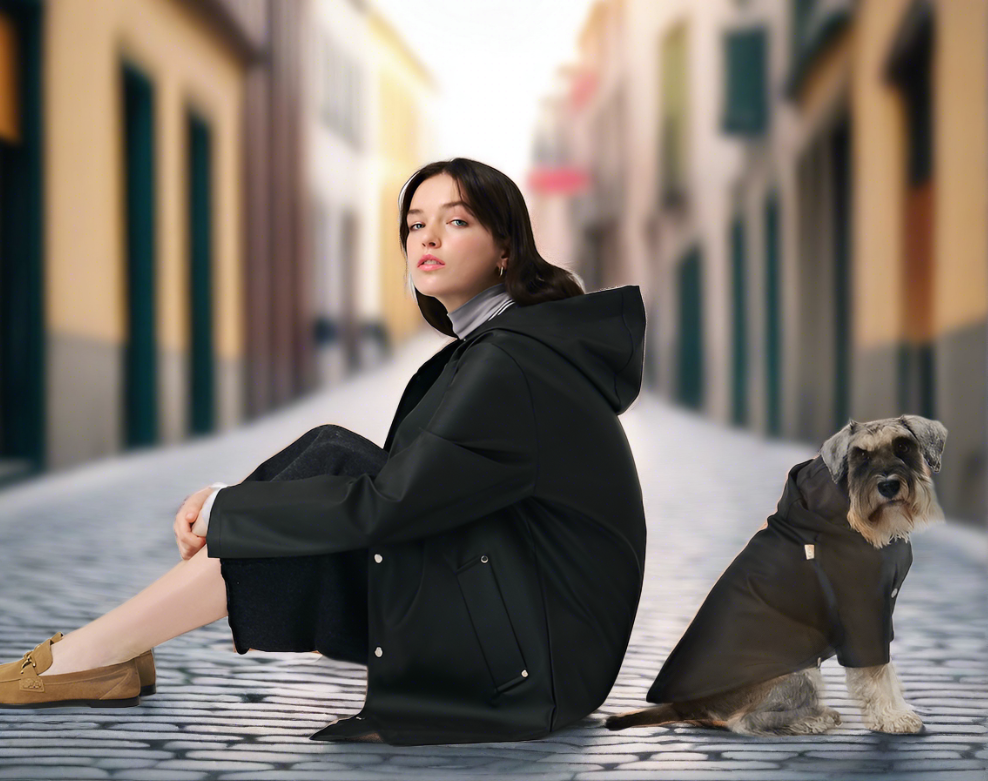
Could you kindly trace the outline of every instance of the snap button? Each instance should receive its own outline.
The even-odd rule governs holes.
[[[377,563],[381,563],[383,560],[383,556],[380,554],[375,554],[374,557],[374,561]]]
[[[374,652],[376,657],[382,657],[383,653],[383,651],[381,647],[376,647]]]
[[[486,563],[488,562],[488,558],[486,555],[482,555],[480,559],[480,560],[482,563]]]
[[[898,588],[894,588],[891,593],[891,597],[894,598],[895,598],[898,592]]]
[[[529,677],[528,676],[528,674],[527,670],[522,670],[521,672],[521,676],[525,678]]]

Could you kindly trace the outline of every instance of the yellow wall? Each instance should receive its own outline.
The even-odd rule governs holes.
[[[862,4],[854,28],[854,65],[851,76],[853,180],[853,241],[855,309],[855,342],[865,348],[898,341],[901,335],[903,226],[906,179],[906,132],[904,108],[900,93],[885,81],[883,71],[893,37],[910,0],[871,0]]]
[[[936,258],[935,281],[935,320],[938,332],[943,332],[985,321],[988,307],[988,231],[985,226],[988,213],[988,49],[988,0],[939,0],[936,9],[934,68],[934,160],[936,225],[934,237]]]
[[[984,225],[988,207],[988,95],[986,48],[988,44],[988,0],[940,0],[935,9],[935,35],[933,72],[934,217],[935,333],[985,321],[988,299],[988,239]],[[854,26],[854,62],[852,72],[854,183],[854,239],[855,341],[865,348],[902,339],[903,308],[904,204],[907,182],[905,106],[900,91],[885,81],[884,70],[893,40],[911,0],[869,0],[861,5]]]
[[[421,107],[433,85],[428,74],[385,20],[376,14],[371,14],[370,27],[378,63],[376,150],[380,165],[379,192],[379,240],[382,319],[390,334],[398,341],[421,326],[423,320],[417,305],[408,290],[404,274],[404,258],[401,252],[398,231],[398,197],[401,186],[425,161],[421,159],[423,118]]]
[[[218,356],[230,358],[243,353],[241,200],[241,155],[243,72],[234,52],[207,33],[198,17],[171,0],[90,0],[47,3],[45,41],[46,311],[50,331],[119,343],[127,337],[121,63],[125,59],[139,67],[154,85],[155,138],[157,339],[160,347],[186,350],[189,337],[186,184],[186,107],[195,105],[211,126],[213,162],[213,278],[215,343]]]
[[[0,139],[11,143],[20,142],[20,131],[19,108],[20,98],[17,86],[19,71],[17,65],[19,58],[19,49],[15,25],[7,15],[0,13]]]

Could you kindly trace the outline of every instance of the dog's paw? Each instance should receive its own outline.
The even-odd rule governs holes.
[[[839,713],[835,710],[831,708],[824,708],[822,712],[816,717],[807,721],[807,732],[815,734],[826,732],[842,724],[842,719]]]
[[[919,715],[909,708],[905,710],[887,711],[880,714],[875,714],[865,719],[865,724],[869,730],[878,732],[898,734],[912,734],[920,732],[923,728],[923,723]]]
[[[842,721],[840,714],[836,710],[829,708],[822,708],[816,714],[799,718],[788,724],[775,726],[758,733],[749,734],[775,735],[806,735],[823,734],[840,725]]]

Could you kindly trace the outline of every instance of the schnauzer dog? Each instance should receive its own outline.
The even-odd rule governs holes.
[[[940,422],[912,415],[863,423],[852,420],[824,443],[818,456],[791,469],[777,509],[717,581],[687,630],[659,672],[645,699],[657,706],[607,718],[609,729],[683,722],[754,735],[821,733],[841,723],[838,712],[822,704],[821,661],[835,654],[845,670],[848,692],[859,702],[866,727],[877,732],[914,733],[922,730],[922,720],[906,702],[889,656],[895,599],[912,561],[909,533],[943,519],[930,472],[939,472],[947,431]]]

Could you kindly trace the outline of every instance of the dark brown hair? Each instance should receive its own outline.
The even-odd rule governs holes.
[[[549,263],[540,256],[536,248],[528,210],[520,190],[510,178],[495,168],[471,159],[458,157],[449,160],[430,163],[416,171],[403,187],[399,196],[400,212],[400,241],[405,263],[406,284],[408,272],[406,243],[409,232],[407,217],[414,192],[422,182],[434,176],[445,173],[452,177],[458,186],[461,199],[469,204],[475,217],[491,234],[498,245],[508,249],[509,259],[503,278],[506,291],[519,307],[581,295],[585,292],[576,277],[567,270]],[[442,333],[456,337],[444,305],[436,298],[421,294],[416,288],[415,293],[418,305],[426,321]]]

